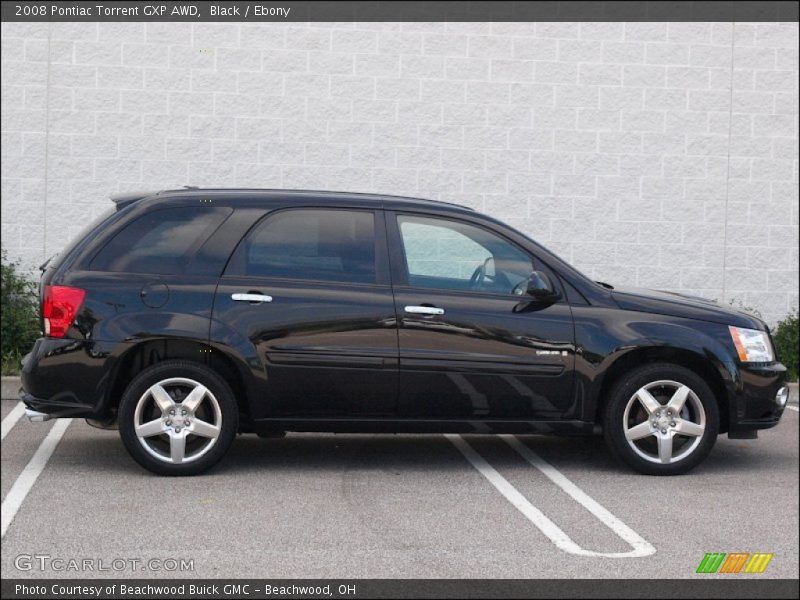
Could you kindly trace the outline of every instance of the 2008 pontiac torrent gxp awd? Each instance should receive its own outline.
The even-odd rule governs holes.
[[[116,206],[45,267],[41,283],[43,335],[23,361],[21,394],[31,420],[82,416],[95,426],[118,427],[125,447],[141,466],[163,475],[188,475],[204,471],[222,458],[238,432],[277,437],[286,431],[604,434],[611,452],[633,468],[647,474],[668,475],[686,472],[706,458],[720,432],[735,438],[755,438],[758,430],[777,425],[788,397],[784,366],[776,361],[769,329],[760,319],[708,301],[664,292],[617,289],[594,282],[532,240],[500,222],[469,209],[436,201],[345,193],[192,188],[113,197]]]

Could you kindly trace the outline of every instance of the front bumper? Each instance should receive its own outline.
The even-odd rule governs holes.
[[[788,397],[788,389],[786,385],[786,369],[780,362],[760,365],[742,365],[739,372],[740,380],[730,401],[729,420],[729,437],[755,437],[747,434],[776,426],[782,417]]]

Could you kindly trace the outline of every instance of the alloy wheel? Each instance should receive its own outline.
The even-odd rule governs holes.
[[[623,416],[623,426],[625,437],[630,447],[641,457],[650,462],[662,464],[670,464],[678,462],[691,455],[701,442],[706,426],[706,414],[701,401],[695,392],[685,384],[670,380],[660,380],[649,383],[637,390],[628,401]]]
[[[222,412],[219,404],[213,393],[201,383],[188,378],[169,378],[158,382],[147,389],[138,400],[134,415],[134,430],[140,443],[150,455],[161,461],[172,464],[183,464],[195,461],[205,454],[216,444],[222,429]]]

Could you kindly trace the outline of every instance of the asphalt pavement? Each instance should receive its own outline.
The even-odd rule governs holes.
[[[240,435],[223,461],[207,474],[189,478],[160,478],[141,469],[126,453],[116,432],[96,430],[80,420],[33,423],[17,416],[17,401],[2,400],[3,433],[1,486],[3,502],[2,570],[4,577],[84,577],[437,578],[666,578],[727,577],[695,574],[706,552],[761,552],[774,554],[763,574],[735,576],[798,578],[798,411],[795,397],[779,425],[751,441],[720,438],[708,459],[690,474],[676,477],[650,477],[634,473],[612,459],[601,438],[295,434],[277,440]]]

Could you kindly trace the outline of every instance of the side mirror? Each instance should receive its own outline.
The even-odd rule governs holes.
[[[556,302],[560,297],[560,293],[555,287],[546,273],[539,271],[533,271],[528,277],[526,293],[537,301],[542,302]]]

